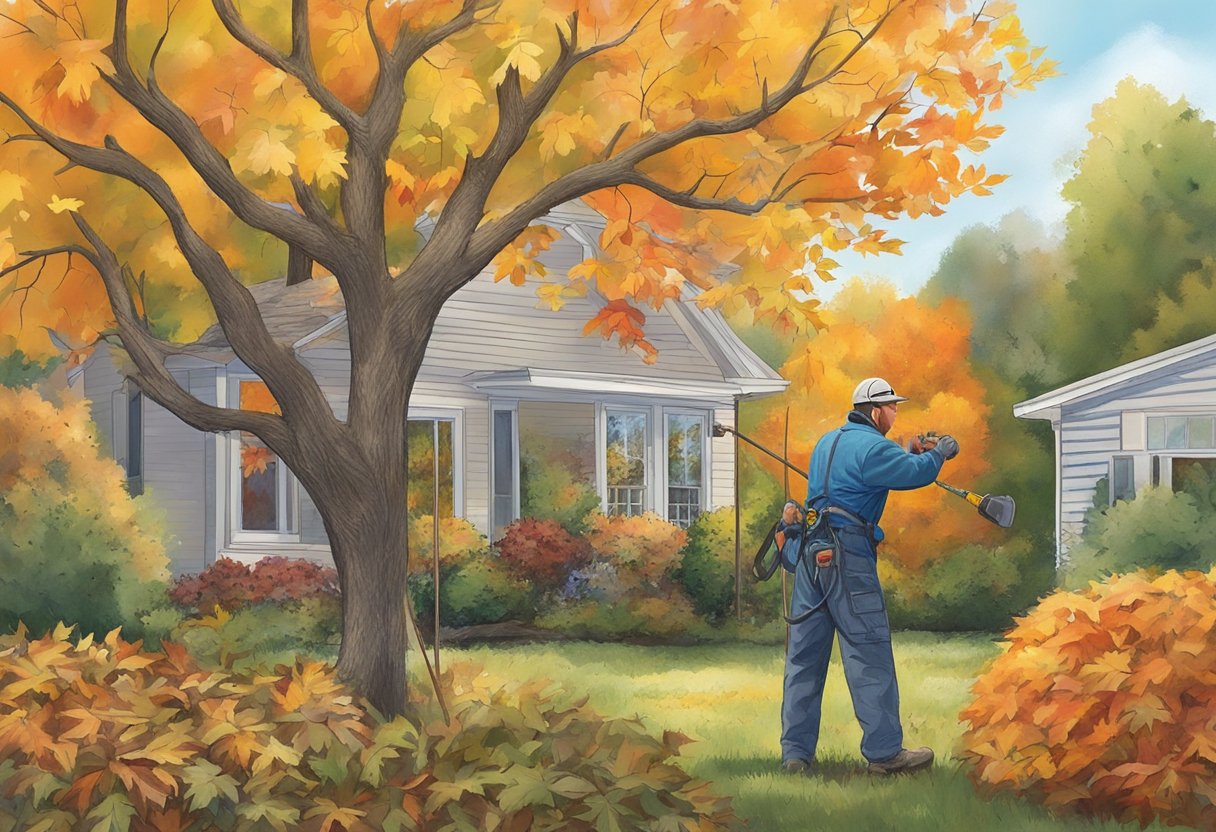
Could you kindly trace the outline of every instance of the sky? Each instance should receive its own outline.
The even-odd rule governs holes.
[[[1059,192],[1071,173],[1071,164],[1089,140],[1087,127],[1093,106],[1112,95],[1118,82],[1128,76],[1157,87],[1171,101],[1183,96],[1208,118],[1216,119],[1216,1],[1205,0],[1019,0],[1018,13],[1031,44],[1045,47],[1047,56],[1059,62],[1057,76],[1006,101],[993,120],[1007,128],[1005,134],[971,162],[985,164],[990,172],[1011,175],[987,197],[965,196],[948,204],[943,215],[890,223],[889,235],[906,241],[902,255],[861,256],[842,252],[834,257],[841,265],[836,283],[819,284],[818,298],[828,300],[850,276],[886,277],[905,293],[915,293],[932,275],[945,251],[961,231],[975,224],[995,225],[1005,215],[1019,209],[1044,223],[1049,231],[1059,234],[1068,207]]]

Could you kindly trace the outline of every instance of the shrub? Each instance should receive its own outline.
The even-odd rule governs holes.
[[[586,538],[597,559],[611,564],[621,573],[632,575],[653,586],[657,586],[680,561],[680,554],[688,539],[688,533],[677,525],[670,523],[652,512],[637,516],[614,515],[606,516],[597,512],[589,517]]]
[[[102,458],[91,430],[87,405],[73,401],[58,409],[31,390],[0,387],[0,436],[5,437],[0,455],[0,588],[0,620],[8,627],[20,620],[41,631],[62,619],[75,623],[85,632],[103,633],[123,624],[138,632],[143,615],[164,604],[165,581],[168,577],[163,528],[146,497],[131,499],[124,487],[124,474],[115,462]]]
[[[1002,630],[1008,627],[1015,615],[1024,614],[1054,583],[1054,559],[1051,554],[1036,550],[1028,540],[1015,540],[1008,545],[991,548],[979,545],[966,546],[930,560],[920,572],[907,571],[892,559],[879,556],[878,566],[886,596],[891,624],[897,628],[941,631]]]
[[[488,555],[453,566],[440,568],[440,622],[442,627],[458,627],[514,620],[530,623],[535,613],[535,592],[528,584],[512,575],[499,558]],[[433,574],[423,574],[411,577],[409,587],[410,598],[420,625],[429,630],[433,627],[434,609]]]
[[[266,602],[283,604],[308,598],[337,597],[339,593],[336,570],[311,561],[274,556],[262,558],[252,566],[227,558],[219,558],[198,575],[185,575],[176,579],[169,594],[175,604],[204,614],[211,614],[217,606],[229,611]]]
[[[628,640],[646,642],[692,642],[702,640],[710,634],[711,627],[696,616],[688,600],[678,593],[668,598],[642,597],[627,597],[615,603],[603,603],[591,599],[560,604],[536,619],[537,626],[571,637],[599,641]]]
[[[112,632],[101,642],[68,640],[68,627],[34,641],[23,632],[0,639],[0,781],[0,825],[24,829],[128,829],[137,832],[171,829],[414,829],[593,830],[604,816],[636,828],[737,829],[741,826],[726,798],[716,797],[672,762],[687,738],[671,732],[652,738],[637,720],[605,720],[581,704],[565,705],[547,680],[511,685],[490,682],[478,669],[462,665],[447,671],[443,687],[453,692],[450,727],[437,718],[381,720],[337,680],[332,666],[308,660],[249,672],[199,666],[182,646],[166,642],[163,652],[147,653]]]
[[[600,507],[600,499],[593,484],[585,481],[580,472],[581,465],[576,454],[559,448],[541,455],[531,452],[522,452],[520,462],[520,495],[521,515],[539,520],[554,520],[572,534],[580,534],[585,530],[587,516]]]
[[[1084,586],[1087,581],[1143,567],[1180,570],[1211,567],[1216,560],[1209,542],[1216,536],[1216,512],[1206,498],[1201,501],[1190,491],[1173,492],[1167,487],[1145,487],[1132,501],[1121,501],[1103,511],[1090,513],[1082,541],[1068,550],[1068,564],[1064,572],[1065,584],[1071,588]]]
[[[687,542],[674,575],[697,613],[712,622],[722,620],[733,607],[735,587],[734,553],[735,549],[734,508],[724,508],[700,515],[689,527]]]
[[[541,590],[554,590],[562,586],[573,569],[586,565],[590,560],[590,552],[584,540],[570,534],[556,521],[525,518],[509,524],[496,546],[503,562],[516,577],[528,581]]]
[[[1081,592],[1059,592],[1046,599],[1008,633],[1006,650],[973,685],[974,699],[959,717],[969,725],[962,740],[962,756],[971,766],[972,778],[992,789],[1005,789],[1040,799],[1049,806],[1074,808],[1088,813],[1147,823],[1155,817],[1167,823],[1206,828],[1216,826],[1216,749],[1211,726],[1216,707],[1216,656],[1210,648],[1216,617],[1216,572],[1169,572],[1153,578],[1133,574],[1091,585]]]
[[[462,517],[440,517],[440,566],[455,565],[488,554],[489,546],[487,538],[469,521]],[[434,533],[433,514],[410,517],[408,526],[409,570],[412,576],[433,570],[433,539]]]
[[[298,653],[320,658],[333,656],[340,641],[341,629],[340,599],[335,596],[316,596],[279,604],[261,604],[239,608],[234,613],[217,606],[212,615],[180,620],[166,637],[184,645],[197,660],[210,666],[229,666],[246,669],[282,661],[291,662]]]

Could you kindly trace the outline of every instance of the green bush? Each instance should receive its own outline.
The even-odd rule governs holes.
[[[200,661],[211,666],[231,665],[244,669],[293,660],[296,655],[329,656],[336,652],[341,635],[340,600],[331,596],[319,596],[283,603],[261,603],[230,612],[220,609],[214,615],[182,620],[169,634],[169,638],[184,645]]]
[[[1162,570],[1208,570],[1216,560],[1211,542],[1216,535],[1216,513],[1206,495],[1201,499],[1194,494],[1203,485],[1192,480],[1187,489],[1176,493],[1165,487],[1144,487],[1132,501],[1120,501],[1103,511],[1091,512],[1081,541],[1068,549],[1068,562],[1063,575],[1065,586],[1072,588],[1083,587],[1089,580],[1100,580],[1109,575],[1147,567]]]
[[[735,518],[732,506],[701,514],[688,528],[688,541],[673,575],[691,602],[696,612],[711,623],[721,623],[734,609],[735,583]],[[741,519],[740,552],[742,563],[742,585],[743,619],[754,624],[762,624],[778,618],[781,613],[782,594],[780,573],[765,582],[758,582],[752,576],[751,569],[755,551],[773,521],[780,513],[780,502],[772,505],[767,502],[757,509],[745,509]]]
[[[572,456],[559,450],[543,455],[527,452],[520,453],[520,502],[521,516],[538,520],[554,520],[571,534],[578,535],[585,532],[587,516],[601,505],[594,484],[584,481]]]
[[[536,592],[531,586],[513,576],[498,557],[487,555],[455,565],[440,567],[440,627],[458,627],[514,620],[529,623],[535,614]],[[433,574],[420,574],[410,578],[408,590],[413,608],[420,625],[429,631],[433,626],[434,611]]]
[[[43,632],[63,620],[77,625],[81,631],[100,634],[124,625],[129,636],[142,634],[142,617],[166,604],[167,561],[162,528],[146,497],[131,499],[124,487],[123,473],[113,461],[102,457],[91,430],[86,404],[72,401],[59,409],[29,389],[14,390],[0,386],[0,436],[5,437],[5,451],[0,456],[0,623],[7,628],[21,621],[34,631]]]
[[[1023,540],[1014,540],[1010,544],[993,548],[976,545],[966,546],[930,561],[921,573],[904,572],[896,565],[880,556],[879,564],[891,625],[896,628],[941,631],[1004,630],[1015,616],[1023,614],[1052,588],[1054,577],[1054,558]]]

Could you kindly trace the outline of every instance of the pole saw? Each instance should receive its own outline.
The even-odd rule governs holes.
[[[1011,496],[1001,495],[978,495],[970,491],[952,486],[941,481],[935,481],[936,485],[974,505],[983,518],[1003,528],[1008,528],[1012,525],[1016,511],[1016,504]],[[712,431],[714,437],[722,437],[729,433],[771,457],[806,479],[807,473],[786,459],[732,428],[715,422]]]

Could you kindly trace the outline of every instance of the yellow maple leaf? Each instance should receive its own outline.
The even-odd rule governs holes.
[[[67,96],[73,103],[79,103],[88,98],[92,86],[99,78],[102,71],[113,73],[114,69],[110,60],[102,51],[108,44],[108,40],[79,40],[62,43],[57,50],[64,73],[55,92],[60,96]]]
[[[0,170],[0,211],[15,202],[19,203],[23,198],[24,188],[30,184],[25,178],[10,170]]]
[[[337,179],[347,179],[345,150],[332,147],[328,142],[318,138],[305,138],[299,142],[296,153],[296,164],[302,178],[310,182],[316,181],[323,186],[335,185]]]
[[[272,171],[284,176],[289,175],[296,156],[284,142],[288,135],[286,130],[276,127],[264,129],[253,129],[243,134],[237,145],[236,160],[243,169],[258,175],[263,175]]]
[[[67,211],[77,211],[85,204],[82,200],[74,198],[60,198],[57,194],[53,194],[50,202],[47,203],[47,207],[54,213],[58,214]]]
[[[542,73],[542,69],[537,59],[543,52],[543,48],[536,44],[525,40],[520,40],[509,51],[504,61],[491,77],[490,81],[495,85],[500,85],[503,81],[508,70],[513,66],[518,70],[521,77],[531,81],[537,80]]]
[[[449,80],[440,87],[436,95],[430,121],[443,128],[450,126],[454,114],[467,114],[477,105],[486,102],[478,81],[466,76]]]

